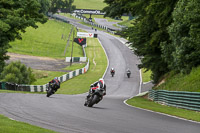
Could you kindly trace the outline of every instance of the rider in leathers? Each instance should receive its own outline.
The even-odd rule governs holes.
[[[104,81],[101,77],[101,79],[98,80],[100,81],[97,81],[92,84],[91,84],[88,95],[86,100],[87,100],[91,97],[89,96],[92,96],[92,93],[91,88],[94,87],[99,87],[104,90],[103,93],[103,95],[106,95],[106,86]]]

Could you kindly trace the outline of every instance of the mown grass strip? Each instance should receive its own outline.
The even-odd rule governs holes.
[[[56,132],[46,129],[31,125],[26,123],[13,120],[10,119],[2,115],[0,115],[0,132],[3,133],[56,133]]]
[[[73,36],[71,35],[69,47],[68,45],[66,55],[64,55],[64,51],[66,46],[69,34],[72,26],[70,24],[55,20],[49,20],[47,23],[43,24],[38,24],[39,28],[35,29],[30,27],[26,29],[26,33],[22,34],[22,40],[17,40],[11,43],[12,49],[11,47],[8,51],[12,53],[16,53],[28,55],[39,56],[55,58],[61,58],[70,57],[71,55],[72,44]],[[83,52],[81,47],[75,43],[74,42],[73,55],[75,57],[81,57],[83,56]],[[76,31],[75,34],[76,36]]]
[[[200,122],[200,112],[193,111],[179,108],[166,106],[165,105],[161,105],[157,103],[151,101],[142,97],[138,97],[140,96],[136,97],[135,97],[131,99],[127,100],[127,104],[137,107],[150,110],[157,112],[163,113],[175,116],[186,119]]]
[[[75,0],[73,4],[74,5],[76,5],[76,8],[79,9],[87,9],[102,10],[106,5],[106,3],[104,3],[104,0]]]
[[[103,76],[107,66],[107,59],[103,49],[101,45],[99,44],[98,39],[94,38],[87,38],[87,43],[86,54],[90,61],[90,67],[87,73],[80,75],[69,80],[61,84],[61,88],[57,91],[57,94],[78,94],[83,93],[88,91],[90,84],[96,81]]]

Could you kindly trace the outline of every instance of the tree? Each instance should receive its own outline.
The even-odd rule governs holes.
[[[9,42],[14,41],[17,37],[17,39],[21,39],[21,34],[19,33],[25,32],[25,29],[30,26],[36,28],[37,28],[36,22],[46,23],[47,19],[42,13],[39,13],[40,7],[40,5],[37,0],[25,0],[21,1],[11,0],[0,0],[0,72],[2,71],[4,66],[5,66],[5,62],[4,61],[9,58],[8,57],[6,54],[7,53],[7,49],[10,47]]]
[[[76,6],[72,5],[74,1],[75,0],[51,0],[50,12],[54,13],[53,14],[57,12],[58,10],[62,10],[64,12],[69,12],[69,13],[76,8],[74,7]]]
[[[146,68],[147,70],[151,70],[153,74],[152,77],[155,83],[156,82],[157,82],[162,75],[169,71],[167,63],[162,57],[162,53],[160,44],[165,41],[166,45],[170,42],[168,33],[167,28],[172,22],[172,15],[171,15],[176,4],[178,0],[150,0],[152,1],[138,0],[129,1],[127,0],[105,0],[105,2],[109,5],[103,10],[106,11],[106,16],[110,16],[112,17],[121,15],[124,13],[130,13],[133,15],[131,16],[136,16],[135,22],[133,26],[128,28],[123,31],[122,32],[122,36],[128,38],[129,42],[130,41],[136,55],[140,56],[142,64],[139,65],[140,68]]]
[[[16,61],[18,62],[12,62],[8,65],[5,67],[4,68],[4,69],[0,76],[0,79],[2,79],[2,81],[6,82],[10,82],[20,84],[30,84],[36,80],[33,74],[32,73],[32,69],[29,67],[28,69],[23,63],[22,65],[20,61]]]
[[[40,2],[41,8],[39,12],[45,14],[47,14],[50,7],[50,0],[38,0],[39,4]]]
[[[198,0],[179,0],[173,12],[173,23],[169,26],[168,30],[170,37],[171,41],[172,42],[167,45],[163,44],[162,47],[163,55],[168,63],[171,70],[175,70],[178,72],[189,73],[193,67],[197,67],[200,63],[200,13],[200,1]]]

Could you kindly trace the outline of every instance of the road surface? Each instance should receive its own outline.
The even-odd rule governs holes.
[[[105,75],[105,81],[107,85],[107,94],[100,103],[91,108],[83,106],[85,98],[87,94],[71,95],[65,95],[57,94],[53,95],[48,99],[45,94],[30,94],[8,93],[0,93],[0,113],[10,118],[28,123],[59,132],[68,133],[200,133],[200,124],[179,119],[131,107],[124,104],[124,100],[128,98],[136,95],[139,93],[140,81],[140,76],[139,71],[136,65],[139,62],[137,56],[134,55],[132,51],[127,48],[119,39],[101,31],[97,31],[98,37],[108,56],[109,60],[109,71],[111,67],[114,67],[117,72],[113,78],[108,71]],[[73,20],[73,24],[89,32],[94,32],[89,27],[78,24]],[[129,67],[132,72],[131,79],[126,77],[125,70]]]

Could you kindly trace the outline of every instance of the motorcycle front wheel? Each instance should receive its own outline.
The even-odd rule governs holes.
[[[47,97],[49,97],[52,93],[52,88],[49,88],[47,91]]]
[[[88,107],[92,107],[95,103],[97,103],[98,100],[99,102],[99,96],[98,95],[94,95],[90,102],[89,101]]]

